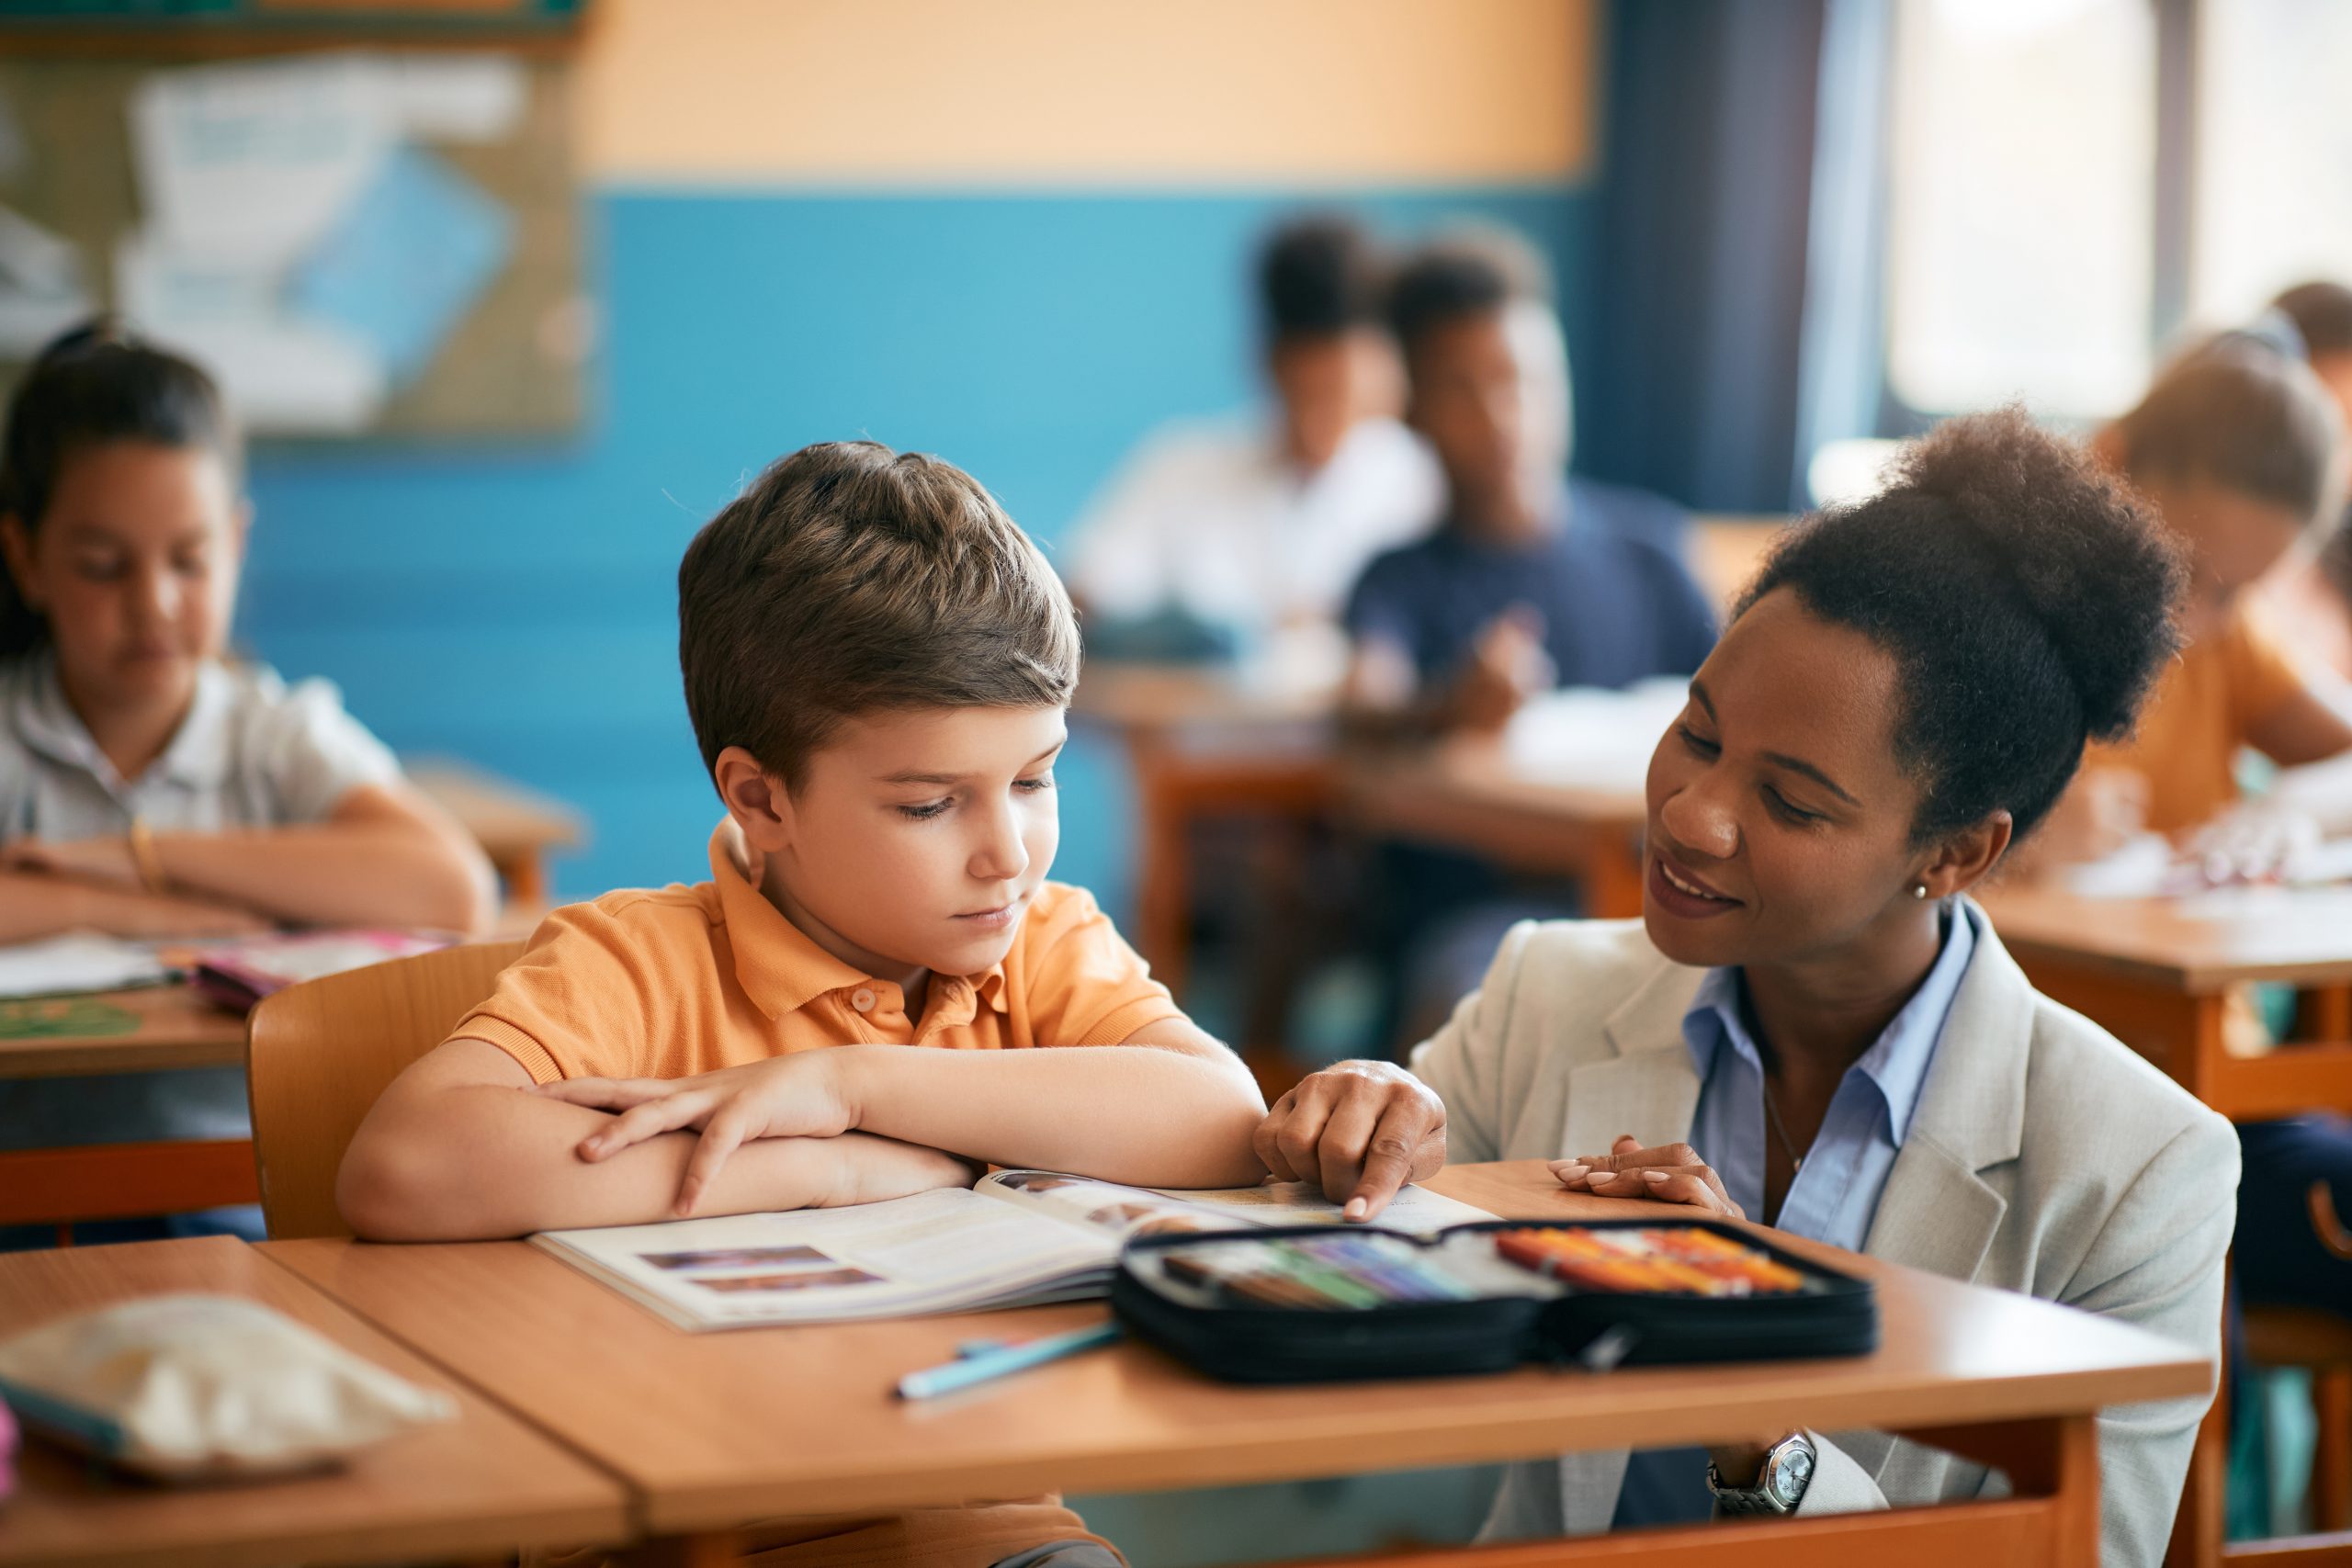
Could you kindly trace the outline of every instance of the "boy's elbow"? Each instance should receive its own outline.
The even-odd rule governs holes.
[[[447,1179],[456,1163],[446,1155],[417,1140],[369,1134],[365,1127],[347,1150],[336,1176],[335,1199],[339,1213],[356,1236],[369,1241],[403,1242],[469,1239],[480,1235],[477,1220],[467,1213],[463,1190]]]

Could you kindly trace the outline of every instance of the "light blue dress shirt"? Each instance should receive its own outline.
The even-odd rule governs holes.
[[[1920,987],[1844,1077],[1775,1218],[1776,1228],[1852,1250],[1861,1250],[1892,1168],[1902,1147],[1952,1004],[1976,949],[1975,915],[1964,902],[1946,908],[1942,950]],[[1761,1055],[1742,1017],[1740,970],[1720,967],[1706,974],[1683,1020],[1683,1034],[1701,1084],[1688,1141],[1750,1218],[1763,1216],[1768,1137]],[[1614,1519],[1615,1527],[1703,1521],[1712,1512],[1703,1449],[1637,1451],[1630,1462]]]

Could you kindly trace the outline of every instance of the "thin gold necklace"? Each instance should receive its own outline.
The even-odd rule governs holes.
[[[1782,1122],[1777,1109],[1768,1077],[1760,1078],[1764,1105],[1770,1124],[1791,1160],[1792,1176],[1801,1171],[1804,1156],[1798,1153]]]

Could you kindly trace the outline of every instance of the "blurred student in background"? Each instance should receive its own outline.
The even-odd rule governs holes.
[[[1353,588],[1345,619],[1354,645],[1343,701],[1349,726],[1370,739],[1498,729],[1528,697],[1556,685],[1623,687],[1647,676],[1691,674],[1713,647],[1715,616],[1679,555],[1688,519],[1663,498],[1568,476],[1572,412],[1566,349],[1541,262],[1515,237],[1484,230],[1458,231],[1430,243],[1404,262],[1392,284],[1388,314],[1408,369],[1408,420],[1436,451],[1448,488],[1442,525],[1430,536],[1381,556]],[[1576,889],[1555,882],[1518,883],[1480,859],[1412,846],[1385,846],[1371,942],[1385,979],[1380,1047],[1420,1039],[1478,976],[1504,930],[1518,919],[1579,913]]]
[[[200,368],[99,321],[58,339],[31,367],[8,409],[0,472],[0,943],[81,930],[140,939],[227,937],[260,933],[277,922],[474,931],[487,924],[495,908],[492,871],[462,829],[405,784],[390,753],[343,709],[334,687],[315,681],[287,688],[270,670],[232,663],[224,655],[250,515],[240,491],[239,443],[214,384]],[[248,1135],[243,1074],[234,1068],[0,1082],[0,1147]]]
[[[2300,668],[2269,628],[2250,590],[2293,551],[2337,526],[2344,505],[2345,421],[2319,378],[2299,355],[2250,333],[2230,333],[2189,353],[2164,372],[2139,405],[2097,438],[2097,450],[2146,498],[2189,549],[2192,588],[2182,619],[2189,646],[2161,679],[2130,741],[2093,747],[2066,805],[2071,841],[2053,841],[2046,856],[2080,859],[2107,846],[2085,798],[2105,774],[2107,829],[2139,827],[2180,838],[2214,857],[2262,870],[2296,841],[2352,830],[2352,716],[2334,682]],[[2244,1159],[2234,1255],[2236,1286],[2245,1303],[2352,1310],[2352,1262],[2332,1253],[2317,1227],[2308,1197],[2315,1182],[2327,1187],[2339,1212],[2352,1212],[2352,1120],[2317,1113],[2239,1126]],[[2248,748],[2285,769],[2262,796],[2241,802],[2235,764]],[[2237,1027],[2257,1042],[2261,1026],[2245,1008]]]
[[[2291,557],[2264,585],[2265,597],[2282,640],[2304,660],[2339,679],[2352,681],[2352,525],[2340,525],[2316,549]],[[2292,325],[2301,341],[2308,363],[2333,397],[2347,423],[2352,423],[2352,289],[2335,282],[2314,281],[2289,289],[2273,303],[2272,310]]]
[[[2252,333],[2227,333],[2188,352],[2164,371],[2138,405],[2095,438],[2098,453],[2147,498],[2188,548],[2194,575],[2183,622],[2189,646],[2163,679],[2132,740],[2093,749],[2041,852],[2044,863],[2096,859],[2141,830],[2164,834],[2260,871],[2254,862],[2314,829],[2352,828],[2352,781],[2339,766],[2311,767],[2352,751],[2352,716],[2336,683],[2298,663],[2279,639],[2252,589],[2296,549],[2336,526],[2343,503],[2343,418],[2312,370],[2295,354]],[[2260,799],[2242,803],[2237,764],[2249,749],[2284,770]]]
[[[1147,438],[1074,531],[1069,579],[1097,650],[1143,655],[1254,647],[1286,626],[1330,626],[1354,577],[1374,554],[1427,528],[1438,507],[1437,470],[1420,444],[1396,421],[1402,384],[1395,350],[1380,321],[1382,260],[1365,231],[1345,218],[1317,215],[1290,222],[1269,236],[1256,264],[1267,376],[1275,399],[1269,414],[1173,424]]]
[[[1714,643],[1714,614],[1679,557],[1688,519],[1669,502],[1654,495],[1567,476],[1572,414],[1566,346],[1542,265],[1525,244],[1502,232],[1464,231],[1431,243],[1403,264],[1390,289],[1389,316],[1408,366],[1409,422],[1436,450],[1447,486],[1442,525],[1431,535],[1375,559],[1350,594],[1345,619],[1354,645],[1346,701],[1360,726],[1378,729],[1495,728],[1528,696],[1555,685],[1623,686],[1646,676],[1691,673]]]

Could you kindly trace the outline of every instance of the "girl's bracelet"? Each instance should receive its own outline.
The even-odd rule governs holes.
[[[134,816],[130,821],[127,835],[130,852],[141,882],[147,891],[160,895],[167,892],[167,880],[151,831],[143,818]]]

